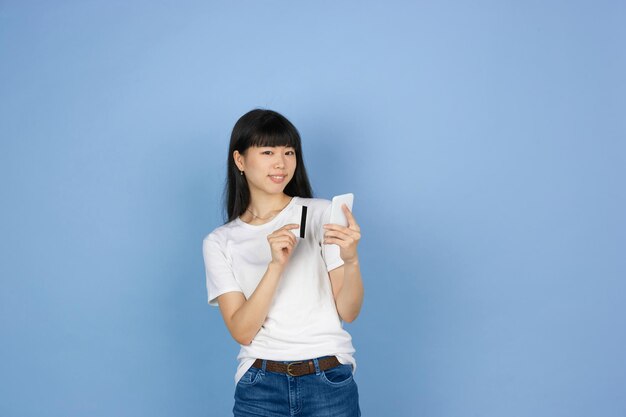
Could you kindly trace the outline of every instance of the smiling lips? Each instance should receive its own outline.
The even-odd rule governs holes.
[[[269,175],[270,179],[275,183],[281,183],[285,180],[286,176],[287,175],[281,175],[275,176]]]

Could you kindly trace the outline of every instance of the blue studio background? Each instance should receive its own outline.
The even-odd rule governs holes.
[[[229,336],[218,309],[207,305],[201,245],[203,237],[222,223],[221,198],[230,132],[237,118],[254,107],[274,108],[290,119],[302,133],[304,157],[317,198],[348,192],[355,193],[354,213],[364,233],[359,248],[366,293],[361,316],[346,327],[354,338],[362,413],[366,416],[491,417],[626,416],[626,256],[626,118],[626,4],[620,1],[440,2],[325,1],[5,1],[0,1],[0,171],[1,177],[0,416],[225,416],[231,413],[238,346]]]

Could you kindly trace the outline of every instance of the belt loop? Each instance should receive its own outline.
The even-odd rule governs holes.
[[[262,372],[265,373],[266,371],[266,367],[267,361],[268,360],[264,359],[262,361]]]
[[[320,373],[320,370],[318,358],[314,358],[313,360],[315,368],[316,374],[317,375],[321,374]]]

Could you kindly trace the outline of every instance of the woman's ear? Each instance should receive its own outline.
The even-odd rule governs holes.
[[[236,150],[233,152],[233,156],[234,162],[237,168],[241,171],[245,170],[244,169],[243,159],[243,155],[240,154],[238,150]]]

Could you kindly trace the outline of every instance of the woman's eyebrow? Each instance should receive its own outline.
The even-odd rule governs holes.
[[[260,148],[288,148],[295,149],[295,147],[290,145],[276,145],[274,146],[268,145],[264,146],[260,146]]]

